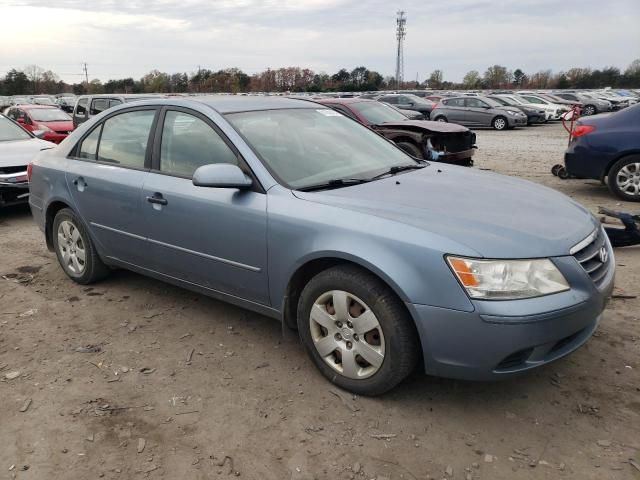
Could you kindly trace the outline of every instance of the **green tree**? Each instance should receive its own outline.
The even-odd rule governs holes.
[[[443,73],[441,70],[437,69],[430,74],[428,81],[427,79],[427,85],[431,88],[435,88],[437,89],[442,88],[443,80]]]
[[[15,95],[24,94],[28,93],[29,84],[29,80],[27,76],[24,72],[15,69],[11,69],[6,75],[3,82],[4,86],[4,93],[7,95]]]
[[[463,86],[467,89],[476,89],[480,87],[482,81],[479,72],[475,70],[471,70],[464,76],[463,81]]]
[[[488,88],[502,88],[506,86],[509,82],[509,75],[506,67],[499,65],[493,65],[487,69],[484,75],[484,81]]]
[[[526,76],[524,72],[521,69],[517,68],[513,73],[513,84],[517,87],[522,87],[526,80]]]

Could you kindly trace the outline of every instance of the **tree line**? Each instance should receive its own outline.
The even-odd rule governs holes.
[[[616,87],[625,88],[640,88],[640,59],[636,59],[623,71],[616,67],[606,67],[601,69],[583,68],[574,68],[555,73],[550,70],[544,70],[528,74],[519,68],[511,70],[501,65],[490,66],[483,74],[475,70],[468,71],[461,82],[446,81],[443,70],[434,70],[424,82],[409,81],[398,85],[394,78],[360,66],[350,70],[344,68],[331,75],[323,72],[319,73],[307,68],[293,67],[270,69],[250,75],[237,68],[229,68],[216,71],[204,68],[190,73],[185,72],[169,73],[153,70],[139,79],[131,78],[113,79],[103,82],[98,79],[70,84],[63,81],[53,72],[34,65],[21,69],[14,68],[7,72],[4,78],[0,78],[0,95],[16,95],[70,93],[79,94],[94,93],[196,93],[289,92],[374,91],[381,90],[427,88],[450,90],[463,89],[547,89]]]

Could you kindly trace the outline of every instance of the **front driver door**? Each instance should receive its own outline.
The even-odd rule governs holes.
[[[489,105],[480,99],[471,97],[464,99],[465,103],[465,121],[467,125],[486,126],[490,126],[493,115],[490,111]]]
[[[67,164],[66,180],[77,210],[100,247],[101,253],[127,263],[148,268],[153,260],[148,251],[142,206],[142,188],[151,161],[149,142],[158,109],[154,107],[142,107],[110,116],[91,130],[72,151]]]
[[[237,165],[249,172],[236,150],[208,118],[201,114],[187,109],[172,107],[165,111],[158,132],[154,154],[153,170],[149,174],[143,190],[144,204],[150,247],[154,252],[159,272],[186,282],[262,304],[268,305],[266,228],[267,230],[266,195],[258,189],[242,191],[230,188],[195,187],[192,182],[192,175],[199,166],[216,163],[229,163]]]

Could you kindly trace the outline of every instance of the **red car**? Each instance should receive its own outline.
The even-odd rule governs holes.
[[[71,117],[65,112],[56,107],[43,105],[18,105],[10,108],[6,114],[10,118],[18,123],[27,130],[42,139],[58,144],[72,132],[74,128]]]

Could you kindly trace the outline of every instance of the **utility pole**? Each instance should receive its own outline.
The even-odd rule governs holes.
[[[200,93],[202,89],[202,84],[203,84],[201,76],[201,67],[202,66],[198,65],[198,93]]]
[[[406,17],[404,11],[397,11],[397,21],[396,19],[397,26],[396,30],[397,44],[396,71],[396,86],[398,90],[400,88],[403,81],[404,71],[404,60],[403,49],[404,39],[406,35]]]
[[[88,89],[89,82],[88,77],[87,63],[85,62],[82,63],[82,64],[85,77],[86,84]]]

